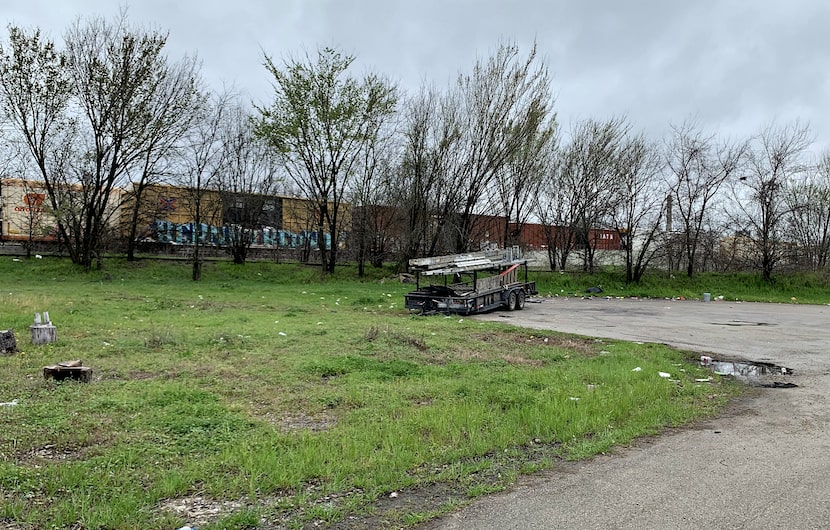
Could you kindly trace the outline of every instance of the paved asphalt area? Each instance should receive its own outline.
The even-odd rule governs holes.
[[[425,525],[423,529],[533,529],[784,528],[830,528],[830,354],[830,306],[661,300],[599,299],[555,298],[527,304],[523,311],[490,313],[473,318],[597,337],[661,343],[710,354],[713,358],[771,362],[792,369],[792,375],[774,377],[774,381],[796,383],[797,388],[756,388],[727,408],[723,415],[688,428],[672,431],[584,462],[561,464],[541,474],[523,478],[509,491],[478,500],[461,511]]]

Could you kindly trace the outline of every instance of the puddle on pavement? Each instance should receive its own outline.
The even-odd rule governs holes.
[[[735,377],[737,379],[754,385],[775,388],[793,388],[798,386],[792,382],[773,381],[772,378],[785,377],[793,375],[793,369],[776,365],[772,363],[760,362],[715,360],[707,356],[701,356],[701,363],[716,374]]]

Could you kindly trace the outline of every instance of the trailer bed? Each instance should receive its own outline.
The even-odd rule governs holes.
[[[522,259],[518,248],[514,247],[505,251],[472,253],[410,260],[410,270],[416,274],[417,289],[405,295],[405,308],[423,314],[450,313],[466,315],[502,308],[510,310],[522,310],[528,297],[538,294],[535,282],[527,281],[527,261]],[[422,275],[433,281],[422,286]],[[524,279],[519,278],[520,268],[524,273]]]

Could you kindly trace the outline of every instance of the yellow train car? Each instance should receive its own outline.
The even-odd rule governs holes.
[[[42,182],[19,179],[3,178],[0,182],[0,218],[2,241],[55,241],[57,237],[56,219],[52,213],[47,197],[46,191]]]
[[[57,220],[47,194],[44,182],[21,179],[5,178],[0,180],[0,217],[2,240],[11,241],[52,242],[58,240]],[[116,227],[120,224],[122,190],[116,189],[110,194],[106,218],[110,226]],[[71,186],[70,192],[81,191],[80,186]]]
[[[165,242],[188,243],[189,234],[185,231],[174,229],[194,223],[197,196],[193,190],[183,187],[161,184],[154,184],[145,187],[142,191],[137,220],[137,239],[150,239]],[[218,191],[202,190],[199,208],[202,224],[209,226],[220,226],[222,222],[222,200]],[[136,191],[135,184],[132,191],[125,193],[125,199],[121,211],[121,233],[127,236],[136,206]]]

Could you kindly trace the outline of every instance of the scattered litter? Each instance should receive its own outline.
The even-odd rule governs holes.
[[[638,345],[643,345],[644,343],[645,342],[638,341],[634,343]]]
[[[390,493],[389,497],[392,498],[397,498],[398,496],[398,492],[394,491]]]
[[[21,260],[17,258],[13,258],[13,260],[11,261],[16,262],[20,262]]]
[[[700,358],[700,363],[705,366],[710,365],[713,361],[712,357],[704,355],[703,354]]]
[[[610,354],[610,351],[606,350],[602,350],[598,353],[601,355],[606,355]]]
[[[37,254],[35,255],[36,259],[41,259],[44,257],[41,255]]]
[[[15,399],[9,402],[0,402],[0,407],[10,407],[17,406],[18,404],[18,399]]]
[[[636,372],[638,372],[642,370],[642,368],[638,366],[638,367],[633,368],[631,371]]]
[[[671,376],[671,374],[670,373],[662,372],[658,372],[658,375],[663,378],[670,378]]]
[[[281,336],[287,336],[287,334],[283,332],[282,332],[277,333]]]
[[[463,319],[459,319],[459,321],[457,322],[461,323],[465,320]]]
[[[712,378],[710,377],[708,378],[699,378],[695,379],[695,382],[701,383],[706,382],[711,382],[712,380]]]
[[[575,397],[571,396],[570,398],[569,396],[569,400],[574,401],[579,401],[580,399],[579,397]]]

